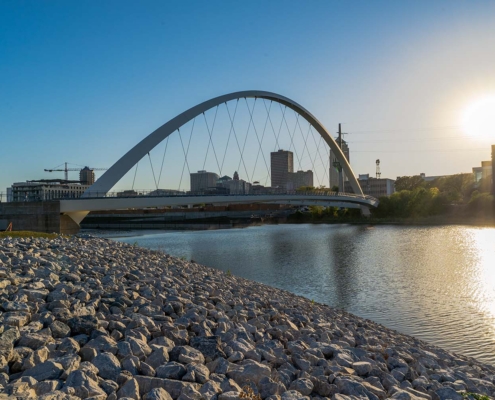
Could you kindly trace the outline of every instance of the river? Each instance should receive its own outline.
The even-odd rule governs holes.
[[[330,225],[261,225],[242,229],[149,233],[132,232],[132,236],[114,239],[145,247],[164,251],[178,257],[182,257],[250,279],[283,289],[375,321],[395,330],[414,336],[449,350],[474,357],[481,361],[495,365],[495,229],[457,226],[426,227]]]

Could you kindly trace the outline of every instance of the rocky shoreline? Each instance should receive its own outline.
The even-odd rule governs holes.
[[[495,368],[470,358],[448,352],[375,323],[289,293],[162,253],[104,239],[88,237],[60,237],[52,240],[37,238],[0,239],[0,398],[59,400],[66,399],[220,400],[259,399],[279,400],[342,399],[462,399],[465,392],[495,397]],[[481,398],[465,393],[464,397]]]

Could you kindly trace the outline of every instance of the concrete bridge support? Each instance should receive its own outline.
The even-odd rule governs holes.
[[[78,233],[80,228],[69,216],[60,214],[60,201],[50,201],[46,202],[18,202],[0,203],[0,231],[5,230],[11,222],[14,231],[29,231],[50,233],[73,234]]]

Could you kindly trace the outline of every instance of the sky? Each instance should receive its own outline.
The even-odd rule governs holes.
[[[468,172],[490,157],[490,146],[495,140],[495,82],[495,2],[491,1],[256,1],[84,1],[0,1],[0,193],[14,182],[38,179],[62,178],[64,174],[43,172],[67,161],[74,166],[109,167],[143,138],[181,112],[207,99],[234,91],[260,89],[285,95],[307,108],[333,134],[341,122],[350,148],[351,166],[356,174],[375,173],[375,160],[380,158],[382,178],[425,173],[430,176]],[[152,164],[139,163],[139,188],[152,188],[157,184],[149,170],[166,175],[160,187],[177,187],[182,164],[160,170],[162,146],[151,152]],[[196,148],[189,153],[191,170],[218,165],[211,157],[202,162],[208,141],[208,128],[195,135]],[[217,137],[226,139],[230,122],[223,108],[223,121],[218,123]],[[130,187],[134,174],[131,170],[115,189]],[[168,154],[183,155],[176,133],[174,149]],[[233,160],[224,168],[230,175],[240,166]],[[244,178],[262,179],[262,172],[245,172]],[[255,141],[246,147],[251,160],[257,149]],[[256,123],[261,133],[264,121],[261,113]],[[214,112],[207,114],[208,124],[212,124]],[[302,168],[311,168],[309,160]]]

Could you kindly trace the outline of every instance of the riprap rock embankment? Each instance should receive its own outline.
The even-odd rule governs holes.
[[[236,400],[247,397],[273,400],[370,398],[375,399],[461,399],[460,390],[494,396],[495,369],[470,359],[450,353],[372,322],[286,292],[158,252],[97,238],[61,238],[54,239],[0,239],[0,394],[19,398],[64,399],[90,398],[99,399]]]

